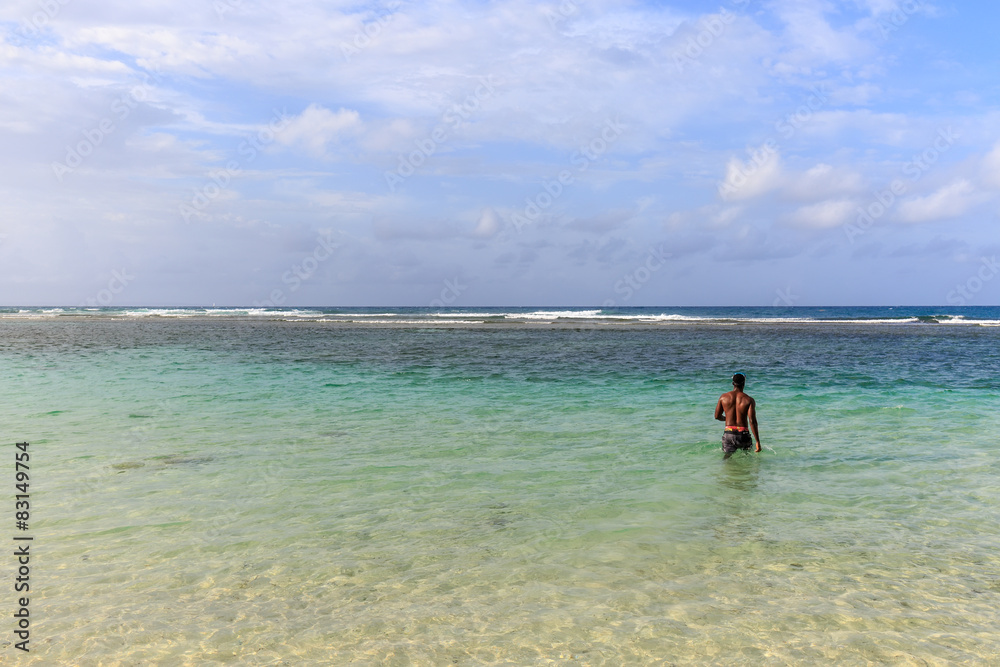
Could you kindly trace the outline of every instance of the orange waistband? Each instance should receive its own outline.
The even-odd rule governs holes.
[[[749,428],[741,426],[726,426],[724,431],[733,432],[747,432]]]

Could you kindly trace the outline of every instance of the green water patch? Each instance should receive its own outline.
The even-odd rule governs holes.
[[[677,664],[854,664],[907,662],[989,664],[1000,651],[996,619],[1000,582],[990,571],[1000,545],[1000,469],[992,424],[1000,410],[1000,393],[990,390],[1000,334],[938,325],[905,330],[706,326],[622,332],[353,330],[260,323],[246,326],[148,321],[125,337],[108,322],[66,333],[33,325],[31,337],[5,339],[8,381],[0,390],[9,422],[45,441],[44,459],[45,613],[55,642],[40,648],[37,664],[101,663],[125,654],[135,663],[273,663],[293,659],[305,664],[536,664],[540,663]],[[748,371],[767,451],[723,458],[713,408],[735,368]],[[24,349],[58,361],[58,372],[41,382]],[[52,420],[43,411],[54,407],[71,414]],[[898,380],[920,376],[927,386]]]

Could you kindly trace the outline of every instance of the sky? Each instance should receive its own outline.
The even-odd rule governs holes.
[[[1000,54],[995,41],[1000,3],[968,0],[727,0],[719,2],[448,0],[378,2],[218,0],[5,0],[0,12],[0,305],[303,306],[996,305],[1000,299],[1000,91]]]

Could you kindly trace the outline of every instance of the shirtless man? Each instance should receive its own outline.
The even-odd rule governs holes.
[[[725,421],[726,426],[722,439],[725,454],[724,459],[728,459],[737,449],[748,450],[752,443],[750,430],[756,443],[756,452],[761,452],[761,447],[756,416],[756,408],[754,399],[743,392],[746,380],[745,374],[737,373],[732,376],[733,390],[721,395],[716,406],[715,415],[716,420]]]

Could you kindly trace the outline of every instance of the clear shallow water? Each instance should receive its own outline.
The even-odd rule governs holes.
[[[668,326],[383,328],[323,322],[264,321],[246,317],[91,319],[52,317],[0,321],[4,437],[33,444],[33,661],[37,664],[497,664],[810,663],[989,664],[998,652],[1000,468],[995,456],[1000,404],[1000,328],[922,324],[672,324]],[[713,404],[734,370],[744,370],[759,404],[763,442],[775,451],[722,461]]]

